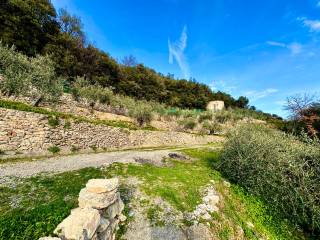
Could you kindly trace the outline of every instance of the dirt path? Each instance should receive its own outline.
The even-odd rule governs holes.
[[[92,167],[107,166],[115,162],[124,163],[147,162],[156,164],[160,164],[163,158],[168,156],[169,153],[179,150],[179,148],[175,149],[156,150],[150,151],[144,150],[138,150],[126,151],[84,154],[65,156],[56,157],[50,158],[43,160],[24,162],[1,164],[0,167],[0,179],[13,176],[14,177],[29,177],[36,174],[48,172],[53,173],[59,173],[68,171],[77,170],[88,167]]]

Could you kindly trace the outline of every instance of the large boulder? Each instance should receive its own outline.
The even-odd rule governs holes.
[[[117,195],[117,200],[112,204],[105,210],[105,216],[106,216],[111,219],[117,217],[115,216],[120,216],[120,215],[124,208],[124,204],[121,199],[120,196],[119,192]]]
[[[118,188],[119,184],[119,182],[118,178],[112,178],[110,179],[92,179],[88,181],[86,185],[86,189],[90,192],[95,193],[104,193],[113,191]]]
[[[97,209],[102,209],[106,208],[116,201],[117,199],[117,193],[116,195],[117,190],[114,190],[110,192],[100,193],[96,193],[90,192],[87,188],[83,188],[80,192],[78,200],[79,204],[79,207],[83,208],[86,207],[91,207]]]
[[[98,210],[91,208],[77,208],[71,211],[71,215],[70,215],[60,223],[53,232],[63,239],[71,239],[80,240],[92,239],[101,221],[101,218]]]

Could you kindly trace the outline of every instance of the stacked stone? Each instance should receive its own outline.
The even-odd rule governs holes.
[[[54,233],[64,240],[115,240],[115,231],[117,230],[119,222],[125,221],[126,217],[120,213],[124,210],[124,205],[121,199],[118,191],[119,181],[116,177],[111,179],[93,179],[89,180],[85,187],[80,192],[78,200],[79,202],[79,207],[72,210],[70,215],[59,224],[55,230]],[[41,240],[50,239],[58,239],[56,238],[41,238]]]

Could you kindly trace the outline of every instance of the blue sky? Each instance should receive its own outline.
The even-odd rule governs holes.
[[[161,0],[154,1],[146,0],[119,0],[115,1],[107,0],[51,0],[56,8],[65,8],[70,12],[81,17],[84,24],[84,28],[90,42],[109,53],[116,59],[121,59],[125,56],[132,54],[142,63],[153,68],[157,71],[165,74],[172,73],[177,77],[192,77],[199,81],[207,84],[214,90],[221,90],[229,93],[236,97],[243,95],[249,97],[251,104],[264,111],[287,116],[282,107],[287,97],[299,93],[318,93],[320,89],[320,0],[270,0],[266,1],[246,0]]]

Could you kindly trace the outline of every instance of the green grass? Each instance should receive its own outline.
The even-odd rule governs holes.
[[[51,119],[57,119],[59,118],[67,120],[72,120],[75,122],[85,122],[97,125],[103,125],[122,128],[126,128],[132,130],[142,129],[145,130],[158,130],[153,127],[148,125],[148,126],[141,128],[130,122],[123,121],[109,120],[94,120],[79,116],[78,116],[71,114],[54,111],[39,107],[35,107],[24,103],[0,99],[0,108],[3,108],[17,110],[21,111],[37,113],[42,114],[48,116],[50,125],[57,126],[57,125],[56,121],[52,121]]]
[[[219,212],[212,214],[211,230],[214,232],[216,239],[228,239],[235,234],[238,225],[242,227],[245,239],[257,239],[262,236],[272,239],[307,239],[303,235],[279,216],[276,216],[269,212],[267,205],[238,186],[233,185],[229,188],[224,185],[224,181],[219,172],[212,168],[214,162],[219,161],[219,153],[208,149],[186,149],[182,151],[195,159],[189,162],[182,162],[169,160],[166,166],[160,167],[149,165],[130,165],[116,163],[105,169],[88,168],[77,171],[69,172],[51,176],[39,176],[22,180],[14,179],[10,185],[0,187],[0,239],[35,239],[52,233],[58,223],[68,215],[71,209],[77,206],[78,193],[88,180],[92,178],[102,178],[114,176],[121,176],[125,178],[129,176],[134,176],[143,181],[141,188],[149,197],[161,197],[179,211],[192,211],[200,201],[201,197],[200,190],[211,180],[215,180],[215,187],[222,199],[223,204]],[[152,202],[145,201],[148,219],[153,219],[156,225],[163,225],[162,220],[158,218],[160,209],[152,205],[148,207]],[[125,226],[122,226],[118,236],[125,232]],[[253,224],[254,228],[248,227],[248,222]],[[124,194],[125,188],[120,188],[121,193]],[[129,213],[127,205],[124,212]]]
[[[48,151],[54,154],[58,153],[58,151],[59,153],[61,149],[57,146],[52,146],[48,148]]]

